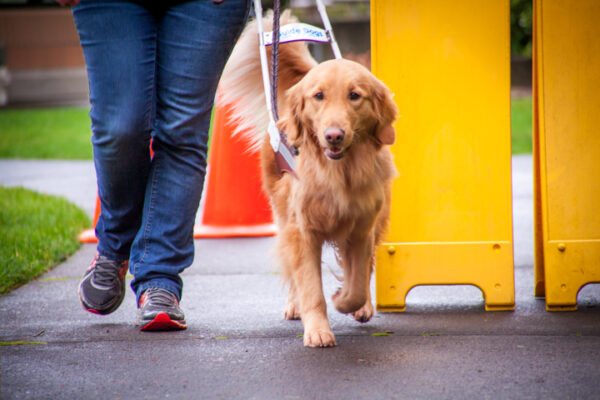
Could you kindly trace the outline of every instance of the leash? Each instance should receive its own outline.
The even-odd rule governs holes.
[[[265,90],[266,104],[270,119],[268,130],[270,141],[280,173],[288,172],[297,178],[294,156],[298,154],[296,148],[288,146],[286,135],[275,126],[279,118],[277,104],[279,44],[298,40],[330,43],[335,58],[341,58],[341,53],[334,36],[326,10],[321,0],[315,1],[325,29],[321,29],[307,24],[298,23],[285,25],[283,29],[280,29],[280,0],[274,0],[273,9],[273,32],[265,33],[262,24],[262,5],[260,0],[254,0],[255,13],[258,23],[259,45],[263,82]],[[266,45],[272,45],[271,70],[269,74],[266,50]]]
[[[271,75],[274,79],[270,80],[269,75],[265,39],[262,23],[262,6],[260,0],[254,0],[254,5],[256,14],[259,38],[259,47],[264,88],[267,108],[270,119],[268,127],[268,132],[270,139],[270,143],[274,151],[275,157],[280,173],[287,172],[291,173],[296,178],[294,154],[288,144],[285,134],[276,127],[276,122],[278,121],[276,96],[277,90],[277,76],[278,58],[279,34],[279,15],[276,16],[274,10],[274,25],[276,25],[277,33],[273,41],[276,42],[272,55],[276,65],[272,65],[273,72]],[[279,10],[279,1],[275,0],[277,7],[273,6]]]
[[[272,46],[271,69],[271,97],[273,112],[273,118],[276,123],[278,120],[277,91],[278,81],[278,66],[279,54],[280,32],[280,0],[274,0],[273,7],[273,41]],[[281,132],[281,136],[283,143],[287,145],[285,136]]]

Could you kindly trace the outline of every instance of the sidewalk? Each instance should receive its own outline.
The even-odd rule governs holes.
[[[285,295],[270,256],[273,238],[196,240],[196,262],[182,274],[185,284],[182,304],[189,326],[185,332],[141,333],[134,326],[136,312],[133,293],[129,290],[121,308],[105,318],[82,311],[77,295],[78,281],[95,253],[94,245],[85,245],[65,263],[35,281],[0,298],[0,343],[20,341],[30,344],[0,346],[0,399],[256,399],[600,399],[600,286],[591,284],[579,292],[579,312],[546,313],[543,300],[533,298],[533,245],[531,156],[514,156],[513,175],[516,308],[514,312],[485,312],[481,291],[469,286],[417,287],[408,294],[406,313],[377,313],[371,322],[361,325],[329,307],[329,316],[339,346],[331,349],[310,349],[302,347],[302,322],[283,320]],[[91,162],[33,161],[0,161],[0,186],[23,186],[48,193],[63,195],[92,214],[95,198],[94,172]],[[327,301],[339,285],[328,268],[323,269]],[[327,253],[326,263],[335,269],[334,257]],[[387,336],[372,336],[384,332],[394,332]]]

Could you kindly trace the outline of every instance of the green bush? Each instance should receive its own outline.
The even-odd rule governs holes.
[[[532,29],[533,21],[532,0],[511,0],[510,6],[511,6],[510,18],[511,28],[511,54],[526,57],[531,57],[532,53]]]

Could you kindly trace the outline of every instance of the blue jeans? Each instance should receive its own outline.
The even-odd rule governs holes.
[[[146,288],[155,287],[167,289],[181,298],[183,283],[178,274],[192,263],[194,255],[193,227],[204,183],[209,123],[217,85],[225,63],[248,17],[251,0],[228,0],[216,6],[208,0],[192,1],[132,1],[83,0],[72,10],[86,61],[90,90],[93,152],[102,211],[96,226],[99,254],[118,261],[130,259],[130,271],[134,276],[131,286],[138,298]],[[150,139],[154,155],[150,154]]]

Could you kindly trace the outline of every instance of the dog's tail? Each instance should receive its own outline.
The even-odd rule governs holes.
[[[267,109],[260,61],[257,20],[253,20],[246,26],[227,63],[222,76],[217,101],[218,106],[228,105],[232,110],[232,118],[237,126],[234,134],[243,134],[249,142],[251,149],[258,149],[266,132],[269,120]],[[310,55],[306,43],[302,42],[281,43],[279,57],[278,104],[281,104],[285,91],[299,81],[316,63]],[[285,25],[298,21],[292,14],[287,10],[281,14],[280,24]],[[272,30],[273,12],[268,11],[262,21],[265,32]],[[270,65],[271,47],[267,47],[267,56]]]

